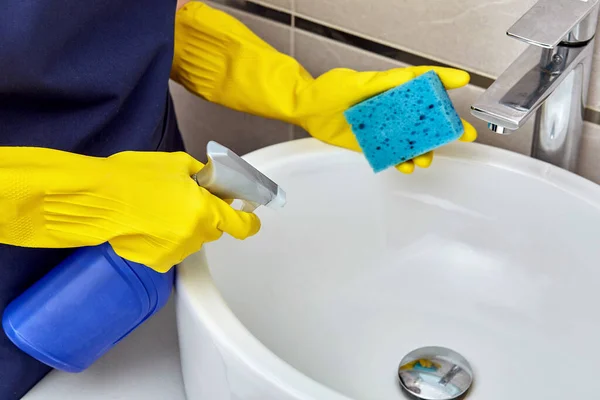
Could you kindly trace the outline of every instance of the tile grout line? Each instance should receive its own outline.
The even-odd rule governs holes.
[[[406,51],[353,34],[349,32],[334,28],[300,17],[296,16],[296,28],[337,42],[342,44],[356,48],[390,59],[412,65],[426,65],[440,67],[458,68],[456,66]],[[471,71],[467,71],[471,76],[471,84],[481,88],[486,89],[495,81],[493,79]]]
[[[362,37],[300,17],[295,14],[295,0],[290,0],[292,11],[287,11],[273,8],[260,1],[256,3],[251,0],[236,0],[236,3],[241,3],[236,8],[267,19],[290,26],[292,35],[291,46],[291,54],[295,57],[295,30],[303,31],[372,53],[384,57],[412,65],[426,65],[456,68],[451,65],[405,51]],[[494,79],[466,70],[471,76],[471,85],[481,88],[486,89],[493,83]],[[600,111],[585,108],[585,121],[600,125]],[[248,7],[249,2],[255,7]]]
[[[592,109],[586,108],[585,111],[584,121],[589,122],[595,124],[600,125],[600,111],[599,111]]]

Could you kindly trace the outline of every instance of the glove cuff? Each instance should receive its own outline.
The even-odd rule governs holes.
[[[190,2],[176,12],[173,64],[171,71],[171,79],[180,84],[192,92],[209,100],[214,101],[215,88],[220,77],[219,71],[225,67],[225,60],[221,53],[213,48],[222,46],[219,40],[214,40],[204,33],[199,27],[203,20],[210,17],[205,15],[210,11],[208,6],[200,2]]]
[[[236,60],[242,53],[259,55],[265,52],[277,52],[272,47],[258,37],[239,21],[223,12],[200,2],[195,1],[187,4],[177,12],[175,26],[175,46],[171,78],[185,87],[192,92],[212,102],[221,103],[221,94],[228,93],[229,77],[235,67]],[[231,90],[237,90],[234,86]]]
[[[298,95],[314,79],[293,58],[279,52],[256,35],[241,22],[225,13],[200,2],[191,2],[180,9],[176,15],[174,59],[171,78],[193,93],[210,101],[236,110],[264,117],[295,123],[297,118]]]

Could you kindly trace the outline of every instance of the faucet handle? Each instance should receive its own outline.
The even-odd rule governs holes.
[[[589,41],[594,37],[598,20],[598,7],[600,0],[540,0],[507,31],[507,35],[530,44],[549,49],[554,48],[562,42],[574,44]]]

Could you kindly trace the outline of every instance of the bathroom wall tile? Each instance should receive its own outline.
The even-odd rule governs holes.
[[[332,68],[345,67],[361,70],[383,70],[396,67],[403,67],[405,64],[358,49],[335,41],[302,31],[296,30],[294,34],[295,46],[294,56],[315,76],[319,75]],[[519,131],[507,136],[498,135],[488,130],[486,123],[470,115],[470,105],[483,93],[483,89],[470,85],[466,87],[451,91],[450,94],[456,108],[463,118],[475,125],[479,133],[479,142],[514,151],[524,154],[530,154],[532,135],[532,122]],[[306,133],[301,128],[295,128],[295,138],[306,137]]]
[[[406,0],[402,1],[390,0],[374,0],[370,1],[356,0],[295,0],[295,11],[298,16],[395,47],[413,54],[466,69],[487,77],[496,78],[511,64],[526,47],[523,43],[506,36],[505,31],[538,0]],[[589,107],[600,111],[600,39],[596,44],[594,74],[591,83]]]
[[[294,49],[294,55],[299,62],[311,72],[315,77],[333,68],[340,67],[352,68],[358,70],[383,70],[396,67],[405,67],[407,64],[381,56],[317,35],[296,29],[294,33],[295,48]]]
[[[208,2],[211,6],[222,10],[238,19],[252,30],[256,34],[266,41],[278,50],[287,54],[291,53],[291,29],[286,25],[274,22],[261,17],[227,5],[228,4],[234,5],[237,3],[242,4],[246,1],[238,0],[218,0]]]
[[[534,4],[537,0],[403,0],[374,0],[370,1],[358,0],[295,0],[296,13],[300,16],[391,45],[407,51],[471,70],[489,76],[496,77],[524,50],[525,45],[506,36],[505,32],[518,18]]]
[[[586,123],[582,140],[582,146],[578,169],[577,172],[584,177],[596,183],[600,184],[600,125],[590,124],[592,123]]]
[[[176,83],[170,82],[171,91],[174,101],[180,129],[190,153],[204,161],[206,144],[209,140],[215,140],[230,148],[239,154],[245,154],[256,149],[280,142],[290,140],[292,136],[292,127],[287,124],[241,113],[210,103],[192,94]],[[226,7],[221,4],[211,3],[215,7],[223,9],[243,22],[258,35],[281,51],[289,54],[291,47],[291,29],[286,26],[237,10]]]
[[[202,161],[206,161],[206,145],[210,140],[214,140],[228,147],[240,155],[246,154],[254,150],[292,139],[291,126],[282,122],[269,120],[246,114],[237,112],[203,100],[191,94],[181,86],[170,81],[171,92],[174,100],[179,126],[185,141],[188,152]]]
[[[292,6],[293,0],[250,0],[249,2],[277,9],[284,11],[288,11],[288,12],[292,10]]]
[[[291,16],[292,0],[280,0],[266,1],[260,0],[256,1],[238,0],[209,0],[210,4],[223,6],[240,11],[249,13],[253,15],[262,17],[291,26],[292,17]]]

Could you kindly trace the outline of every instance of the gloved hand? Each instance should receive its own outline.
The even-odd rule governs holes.
[[[88,157],[49,149],[17,147],[0,147],[0,243],[24,247],[47,248],[67,248],[98,245],[108,241],[118,255],[128,260],[146,265],[160,272],[165,272],[191,254],[199,250],[204,243],[217,240],[224,232],[242,240],[255,234],[261,226],[256,215],[233,210],[229,205],[198,186],[190,176],[203,168],[203,164],[184,153],[159,153],[125,152],[106,158]]]
[[[327,143],[357,151],[360,147],[343,115],[344,111],[353,105],[382,92],[402,84],[432,69],[436,71],[447,89],[459,88],[469,83],[469,76],[466,72],[447,68],[419,67],[402,68],[381,72],[359,72],[347,69],[334,69],[315,79],[294,59],[277,51],[253,33],[239,21],[200,2],[190,2],[177,12],[175,31],[175,51],[171,78],[192,92],[210,101],[239,111],[296,124],[304,128],[314,137]],[[415,164],[422,167],[430,166],[433,154],[429,153],[397,166],[399,170],[408,173],[413,172]],[[473,141],[476,137],[476,130],[465,121],[465,133],[460,140]]]

